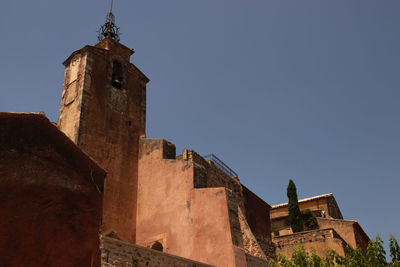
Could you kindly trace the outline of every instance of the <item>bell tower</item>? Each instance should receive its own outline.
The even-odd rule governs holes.
[[[121,239],[131,242],[135,242],[137,194],[138,160],[139,138],[145,135],[146,109],[146,84],[150,81],[134,64],[130,63],[130,58],[134,51],[123,45],[119,41],[118,27],[115,26],[114,16],[110,9],[105,24],[100,28],[99,41],[95,46],[86,46],[72,53],[64,63],[65,71],[60,109],[57,126],[108,173],[105,183],[103,202],[103,231],[113,230]]]

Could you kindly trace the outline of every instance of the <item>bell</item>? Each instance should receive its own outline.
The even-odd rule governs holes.
[[[114,79],[112,82],[112,86],[118,89],[121,89],[121,81],[118,79]]]

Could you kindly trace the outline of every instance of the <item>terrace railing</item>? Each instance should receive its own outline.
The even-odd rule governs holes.
[[[234,177],[238,177],[237,173],[234,171],[220,159],[215,155],[214,154],[210,154],[203,157],[206,160],[208,160],[212,162],[218,167],[225,173],[229,176]]]

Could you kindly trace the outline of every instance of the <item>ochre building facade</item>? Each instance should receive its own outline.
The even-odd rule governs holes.
[[[273,206],[270,211],[273,241],[278,251],[284,255],[290,257],[294,248],[301,244],[307,250],[315,249],[320,256],[324,256],[327,248],[336,250],[340,255],[344,256],[346,252],[346,246],[356,247],[360,247],[365,254],[370,239],[360,226],[357,221],[348,220],[344,220],[333,194],[327,194],[299,200],[299,206],[301,211],[309,210],[316,220],[316,225],[315,229],[305,229],[306,231],[294,234],[290,226],[289,218],[288,203],[281,204]]]

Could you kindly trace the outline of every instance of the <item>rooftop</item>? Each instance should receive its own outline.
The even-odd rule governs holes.
[[[302,199],[298,201],[299,203],[304,202],[311,201],[317,199],[332,197],[333,197],[333,194],[331,193],[327,193],[329,194],[325,194],[311,197]],[[283,203],[281,204],[274,205],[273,204],[272,209],[283,207],[288,205],[288,203]]]

